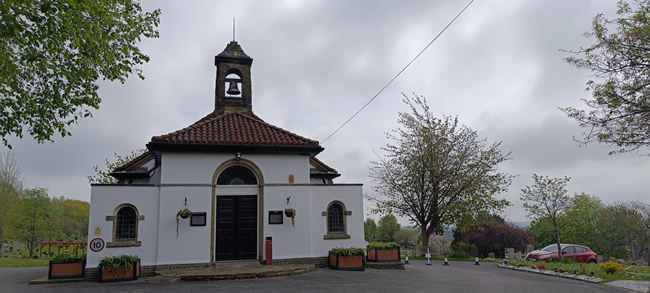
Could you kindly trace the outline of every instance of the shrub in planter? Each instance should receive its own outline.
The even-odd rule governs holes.
[[[335,248],[329,251],[329,267],[335,269],[340,270],[344,270],[365,271],[365,252],[363,248],[356,248]]]
[[[400,245],[394,242],[384,243],[378,242],[374,242],[367,245],[367,261],[372,262],[400,262]]]
[[[105,257],[100,260],[100,282],[112,282],[119,281],[136,280],[140,274],[140,259],[138,256],[124,255],[117,256]]]
[[[73,256],[65,254],[60,254],[53,259],[49,262],[48,279],[59,279],[80,278],[84,278],[85,274],[86,259],[85,255],[79,256]]]

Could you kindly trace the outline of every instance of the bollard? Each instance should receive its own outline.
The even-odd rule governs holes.
[[[507,254],[505,255],[504,264],[506,264],[507,266],[508,262],[508,255]]]
[[[409,261],[408,256],[407,254],[405,260],[404,264],[409,264]]]
[[[427,248],[427,252],[426,254],[427,260],[427,264],[425,265],[431,265],[430,260],[431,255],[429,251],[429,248]]]
[[[448,260],[446,255],[444,261],[443,265],[445,266],[449,266]]]
[[[480,265],[478,255],[475,259],[475,264],[473,265]]]

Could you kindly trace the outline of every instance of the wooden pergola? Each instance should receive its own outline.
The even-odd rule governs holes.
[[[60,253],[61,248],[65,248],[66,250],[71,246],[76,248],[75,253],[76,257],[78,254],[79,250],[85,251],[86,243],[87,242],[78,242],[56,241],[50,241],[48,242],[41,242],[40,245],[40,250],[39,248],[40,256],[38,257],[42,257],[43,248],[44,246],[48,246],[48,255],[52,254],[51,253],[51,247],[56,245],[57,249],[57,254],[61,254]]]

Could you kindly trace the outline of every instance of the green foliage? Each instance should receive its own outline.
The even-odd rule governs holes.
[[[49,258],[36,258],[38,259],[30,258],[8,258],[2,257],[4,258],[0,258],[0,267],[31,267],[44,266],[48,266],[49,262]]]
[[[142,38],[158,38],[156,28],[159,22],[160,11],[143,12],[138,1],[60,1],[30,0],[26,1],[2,1],[0,5],[0,15],[4,15],[0,24],[0,68],[0,119],[0,134],[5,145],[9,146],[6,136],[13,135],[23,138],[23,130],[26,126],[28,133],[38,141],[51,140],[55,132],[63,136],[72,134],[65,129],[82,118],[91,116],[91,109],[98,109],[100,104],[97,81],[101,79],[124,82],[133,72],[143,79],[142,71],[137,66],[149,61],[149,57],[141,52],[136,45]]]
[[[8,220],[19,198],[19,191],[21,188],[21,170],[13,154],[8,151],[0,152],[0,204],[0,230],[0,244],[4,243],[7,230],[10,229]],[[0,257],[3,257],[3,249],[0,249]]]
[[[374,248],[381,250],[390,250],[399,248],[400,246],[398,243],[394,242],[374,242],[367,244],[366,248],[369,249],[376,249]]]
[[[60,215],[60,219],[62,224],[63,240],[70,241],[86,241],[88,232],[89,211],[90,207],[88,202],[70,199],[66,199],[62,196],[59,198],[54,198],[52,202],[57,215]]]
[[[119,256],[112,256],[101,258],[99,263],[102,268],[106,268],[114,272],[118,270],[121,266],[127,270],[131,269],[134,263],[136,263],[141,260],[138,256],[126,255],[121,255]]]
[[[367,218],[364,222],[364,240],[368,242],[375,242],[377,239],[377,226],[373,218]]]
[[[107,157],[105,160],[105,169],[101,169],[97,164],[93,168],[95,175],[91,176],[88,176],[89,183],[94,184],[115,184],[119,181],[114,177],[109,174],[117,168],[122,166],[128,163],[134,159],[144,154],[148,149],[138,149],[123,157],[116,153],[114,153],[115,159],[114,161],[109,161]]]
[[[365,255],[365,250],[362,248],[350,247],[352,248],[334,248],[329,251],[333,253],[342,256],[361,256]]]
[[[470,254],[464,251],[454,251],[449,254],[450,259],[451,258],[466,258],[470,257]]]
[[[650,275],[636,274],[631,274],[624,270],[619,272],[609,273],[603,270],[599,266],[602,264],[582,263],[582,264],[574,262],[570,263],[556,262],[551,262],[547,263],[543,262],[533,262],[525,260],[522,264],[527,267],[535,266],[536,268],[546,267],[546,270],[555,271],[560,268],[567,272],[590,276],[593,271],[595,277],[600,278],[606,281],[606,282],[618,280],[631,280],[650,281]],[[517,265],[521,262],[513,258],[508,264]]]
[[[650,146],[650,121],[647,117],[650,113],[650,52],[650,12],[650,2],[646,0],[637,0],[633,6],[627,1],[618,1],[618,19],[606,19],[603,14],[596,15],[592,23],[592,31],[585,35],[595,39],[595,44],[586,48],[581,48],[573,53],[575,57],[564,58],[567,63],[581,69],[590,70],[595,78],[587,82],[587,90],[592,92],[593,99],[582,99],[591,110],[587,111],[570,107],[561,109],[569,116],[579,122],[580,126],[588,129],[581,143],[600,142],[616,147],[610,154],[633,151]],[[608,31],[615,26],[616,32]]]
[[[510,204],[507,200],[498,199],[496,195],[506,191],[511,182],[512,176],[497,171],[500,164],[510,159],[508,154],[503,154],[500,149],[500,142],[490,144],[486,139],[479,137],[479,133],[459,123],[457,118],[446,116],[438,118],[432,114],[425,98],[415,95],[411,98],[404,95],[404,101],[410,108],[410,112],[399,113],[399,128],[387,133],[387,137],[391,142],[381,149],[387,154],[377,162],[371,162],[371,177],[377,182],[375,190],[378,196],[373,198],[377,205],[376,212],[391,213],[408,218],[422,233],[423,246],[428,246],[428,239],[437,227],[452,224],[465,215],[486,211],[499,211]]]
[[[86,255],[76,256],[68,254],[59,254],[52,259],[52,262],[58,264],[69,263],[73,263],[82,262],[86,259]]]
[[[456,253],[466,255],[464,256],[458,256],[457,254],[457,257],[465,257],[469,256],[474,255],[478,252],[478,247],[474,244],[460,242],[452,246],[453,251],[452,254]]]
[[[35,188],[33,189],[25,189],[22,193],[14,214],[11,218],[12,234],[12,239],[18,240],[25,243],[30,257],[33,257],[35,250],[38,246],[39,242],[44,241],[55,240],[61,237],[61,215],[56,212],[45,188]]]
[[[570,177],[558,178],[550,178],[546,176],[540,176],[533,173],[535,184],[531,186],[527,186],[521,190],[521,200],[529,218],[535,221],[548,221],[549,225],[543,226],[550,228],[555,241],[560,251],[560,237],[567,223],[565,216],[572,199],[567,193],[565,186],[570,181]]]
[[[395,241],[400,245],[403,247],[411,247],[417,245],[418,237],[417,233],[416,231],[408,230],[399,230],[395,235]]]
[[[395,235],[401,228],[400,224],[397,221],[396,217],[390,214],[388,214],[380,219],[378,228],[377,229],[377,240],[384,242],[390,242],[395,240]]]
[[[624,270],[624,266],[621,264],[612,259],[612,260],[609,261],[604,263],[600,263],[598,264],[599,268],[607,273],[612,274],[617,272],[621,272]]]

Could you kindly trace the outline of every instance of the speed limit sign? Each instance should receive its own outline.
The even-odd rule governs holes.
[[[98,252],[104,249],[105,245],[105,243],[103,239],[99,238],[94,238],[89,244],[89,246],[90,250],[94,252]]]

